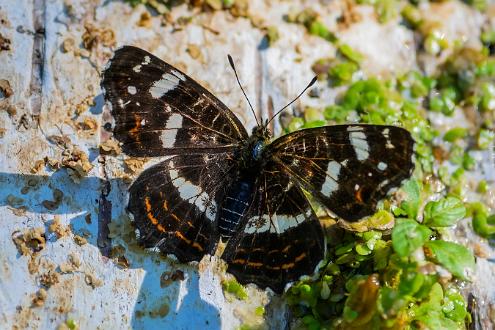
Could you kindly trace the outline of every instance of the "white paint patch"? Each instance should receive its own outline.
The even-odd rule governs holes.
[[[349,129],[354,128],[356,127],[350,127],[349,126],[348,131],[350,131],[350,138],[351,144],[353,147],[356,153],[358,160],[363,161],[369,158],[369,146],[366,140],[366,137],[364,133],[359,131],[353,131]]]
[[[377,166],[380,171],[383,171],[388,167],[386,163],[382,162],[379,162]]]
[[[341,166],[341,164],[335,161],[330,161],[327,168],[326,177],[325,181],[322,186],[321,191],[322,194],[327,197],[330,197],[332,193],[338,189],[338,181],[337,181],[340,174]]]
[[[180,197],[184,200],[189,202],[194,205],[197,206],[201,213],[204,213],[207,218],[211,221],[215,221],[217,210],[217,205],[213,200],[209,204],[210,199],[209,195],[203,191],[201,187],[195,185],[189,181],[179,176],[178,170],[173,169],[174,165],[172,161],[170,163],[170,175],[173,186],[176,187],[179,192]]]
[[[135,86],[128,86],[128,88],[127,89],[129,94],[134,95],[137,93],[137,90]]]
[[[182,122],[183,118],[180,114],[175,113],[171,115],[167,121],[165,128],[162,132],[160,138],[163,147],[166,148],[172,148],[174,145],[176,138],[178,130],[182,127]]]
[[[161,97],[167,93],[168,92],[175,89],[179,84],[180,79],[177,77],[168,73],[162,75],[162,79],[159,80],[154,82],[149,91],[153,98],[157,99]]]
[[[172,69],[171,71],[173,74],[174,75],[180,79],[180,80],[185,81],[186,79],[186,77],[184,75],[177,71]]]

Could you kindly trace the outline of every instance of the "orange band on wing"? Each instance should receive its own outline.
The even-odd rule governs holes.
[[[165,232],[165,230],[161,224],[160,225],[158,219],[156,219],[152,213],[151,204],[148,197],[145,197],[145,205],[148,219],[152,222],[152,224],[156,226],[159,231],[164,232]]]
[[[182,240],[193,247],[194,247],[200,251],[204,251],[204,250],[201,245],[196,242],[194,242],[188,239],[181,233],[177,231],[175,232],[175,236]]]

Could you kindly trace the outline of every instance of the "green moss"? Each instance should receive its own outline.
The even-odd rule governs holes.
[[[78,327],[76,321],[72,319],[68,319],[66,322],[66,325],[69,329],[74,330],[78,329]]]
[[[349,60],[354,62],[358,64],[362,62],[363,58],[364,58],[362,54],[351,48],[349,45],[345,44],[341,44],[338,49],[340,53],[343,56]]]
[[[280,37],[278,30],[279,29],[275,26],[268,26],[266,29],[266,37],[268,41],[268,44],[271,45],[275,43]]]
[[[258,316],[263,316],[265,313],[265,307],[263,306],[258,306],[257,308],[256,306],[255,313]]]
[[[248,297],[247,293],[244,287],[240,284],[234,279],[230,279],[232,280],[226,280],[222,281],[222,286],[224,291],[234,295],[237,299],[242,300],[246,300]]]

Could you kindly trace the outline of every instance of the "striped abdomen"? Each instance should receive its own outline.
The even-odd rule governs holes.
[[[240,220],[247,210],[251,196],[254,183],[250,180],[241,179],[232,184],[227,193],[221,208],[220,211],[218,224],[221,237],[228,239],[234,235]]]

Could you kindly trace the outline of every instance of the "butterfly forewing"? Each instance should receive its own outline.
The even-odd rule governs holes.
[[[403,180],[409,177],[414,168],[413,155],[414,142],[408,130],[393,126],[357,125],[338,125],[303,130],[294,132],[275,140],[269,147],[269,152],[275,161],[279,162],[294,179],[310,192],[325,206],[344,220],[355,221],[374,213],[377,202],[385,197],[388,191],[394,187],[398,187]]]
[[[238,145],[239,141],[248,137],[245,129],[233,113],[220,101],[200,85],[179,70],[169,65],[153,55],[141,49],[130,46],[124,46],[116,51],[104,73],[102,84],[106,99],[110,102],[112,115],[115,121],[113,134],[122,144],[123,151],[132,156],[155,156],[197,152],[224,152]]]
[[[217,214],[225,189],[233,179],[233,164],[230,154],[196,154],[194,155],[181,155],[175,156],[144,171],[131,186],[128,209],[133,216],[135,225],[138,231],[140,243],[146,247],[156,249],[165,254],[174,254],[181,262],[198,261],[206,254],[212,254],[219,239],[216,220]]]
[[[320,223],[306,198],[300,188],[293,183],[291,179],[278,164],[271,162],[265,168],[257,180],[254,195],[248,210],[241,220],[238,232],[229,241],[222,257],[228,264],[228,272],[234,274],[240,283],[255,283],[261,287],[269,287],[278,293],[282,292],[286,284],[296,280],[302,275],[311,274],[322,259],[325,251],[324,237]]]

